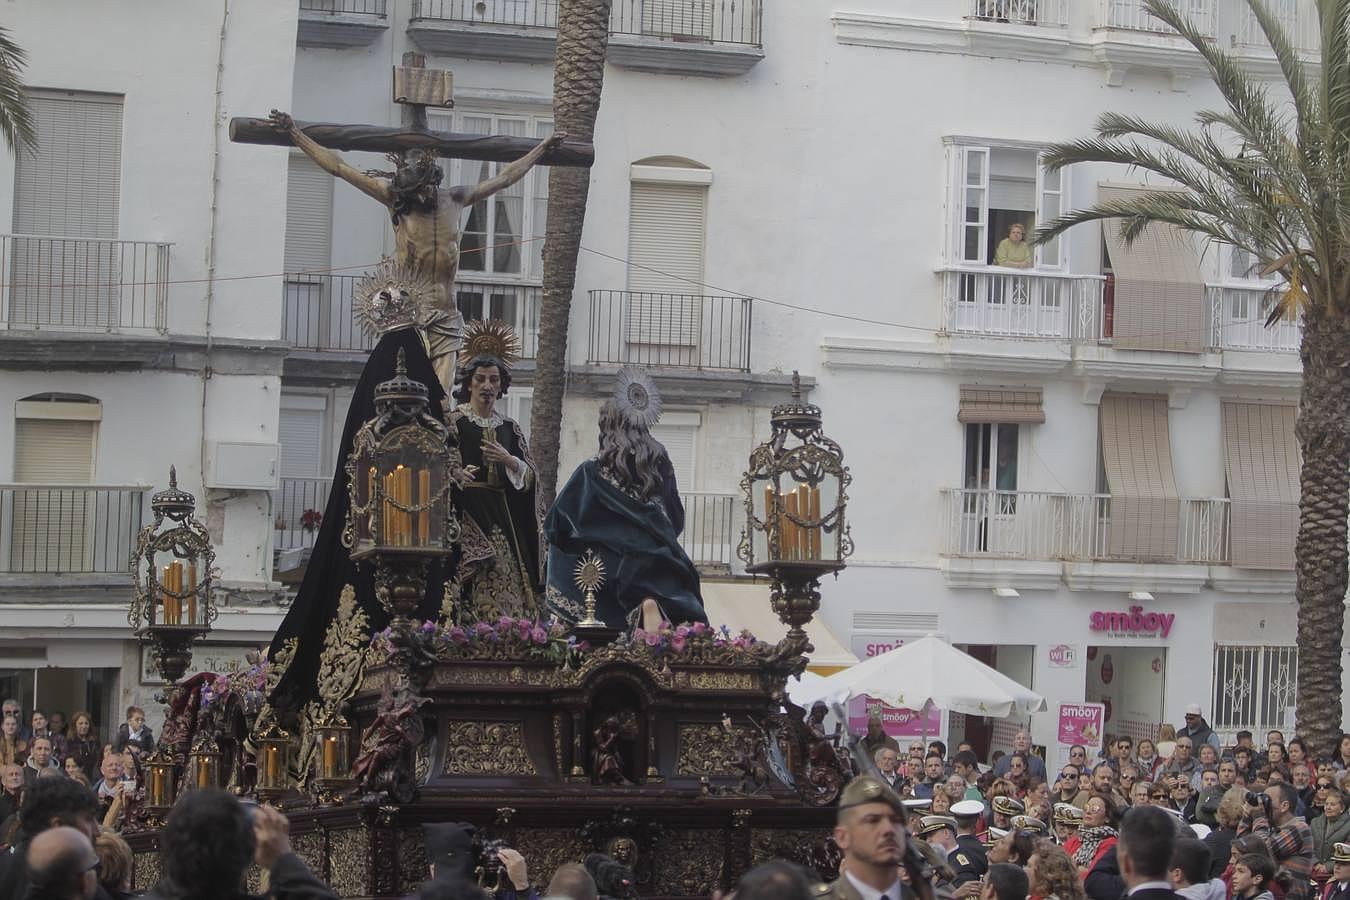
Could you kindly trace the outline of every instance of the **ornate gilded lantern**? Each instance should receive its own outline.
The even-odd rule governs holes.
[[[319,803],[332,803],[341,802],[343,792],[354,784],[351,774],[350,755],[351,728],[345,718],[339,715],[327,717],[315,730],[315,787]]]
[[[162,745],[146,757],[143,764],[145,775],[145,808],[152,817],[159,817],[172,806],[175,798],[175,764],[173,752]]]
[[[747,516],[737,553],[750,573],[768,575],[773,581],[771,600],[775,612],[789,628],[788,640],[810,648],[803,627],[820,607],[819,580],[825,574],[842,570],[853,548],[845,515],[850,474],[838,444],[823,434],[820,408],[802,400],[799,375],[794,370],[791,400],[772,409],[770,439],[753,451],[741,483]]]
[[[377,597],[388,612],[401,619],[412,615],[424,594],[427,567],[434,558],[448,555],[458,535],[458,520],[454,517],[450,496],[453,457],[446,426],[430,412],[427,386],[408,377],[403,350],[399,351],[394,377],[377,385],[374,398],[376,414],[357,431],[346,464],[350,504],[342,539],[353,560],[372,559],[376,565],[375,581]]]
[[[259,799],[266,801],[276,801],[289,789],[289,778],[290,734],[273,722],[253,736],[252,742],[256,750],[256,788]]]
[[[206,732],[202,732],[196,738],[192,749],[188,757],[187,770],[187,785],[192,789],[222,788],[221,777],[222,754],[212,736]]]
[[[191,660],[191,643],[208,633],[217,612],[211,593],[214,577],[214,552],[205,526],[193,516],[196,498],[177,487],[175,467],[170,468],[168,489],[154,494],[150,502],[154,520],[140,531],[131,563],[134,589],[128,620],[138,637],[151,646],[158,672],[170,684],[180,680]]]

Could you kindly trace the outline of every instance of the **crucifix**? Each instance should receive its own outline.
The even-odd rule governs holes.
[[[232,118],[228,134],[233,142],[297,147],[323,169],[383,204],[390,212],[395,238],[394,260],[433,283],[437,292],[436,305],[445,315],[428,333],[431,359],[444,386],[453,383],[455,359],[462,338],[463,320],[455,304],[452,287],[459,263],[459,226],[463,210],[518,182],[536,164],[590,167],[595,156],[590,143],[570,142],[558,132],[538,143],[525,138],[455,134],[428,130],[426,107],[453,107],[451,72],[426,68],[424,55],[405,52],[402,66],[394,67],[394,102],[405,105],[404,128],[295,122],[288,114],[274,110],[268,119]],[[443,175],[437,157],[508,162],[496,174],[478,184],[441,188]],[[394,173],[359,171],[332,150],[385,151],[395,166]]]

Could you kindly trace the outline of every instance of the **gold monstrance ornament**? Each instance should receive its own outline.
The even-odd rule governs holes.
[[[459,354],[459,361],[461,366],[466,364],[476,356],[485,355],[493,356],[509,367],[519,360],[522,347],[521,341],[513,327],[503,321],[495,320],[474,320],[465,326],[462,347]]]
[[[578,626],[588,628],[603,627],[605,623],[596,617],[596,591],[600,589],[604,583],[605,569],[603,560],[596,556],[593,549],[588,549],[585,555],[579,559],[575,569],[575,582],[578,588],[584,591],[585,613],[584,619],[577,623]]]

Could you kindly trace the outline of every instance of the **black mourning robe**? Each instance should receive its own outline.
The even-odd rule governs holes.
[[[326,633],[336,614],[340,594],[347,583],[354,587],[358,604],[367,615],[373,635],[388,626],[391,617],[376,600],[373,582],[374,563],[354,563],[340,540],[349,507],[348,480],[345,465],[356,431],[375,414],[374,387],[394,376],[398,350],[404,350],[408,376],[428,386],[430,412],[443,419],[445,392],[433,369],[419,333],[411,328],[385,334],[371,353],[355,389],[342,434],[332,486],[306,571],[296,596],[269,646],[268,657],[273,660],[288,639],[296,638],[296,653],[269,700],[283,722],[290,722],[309,701],[317,698],[317,675]],[[430,567],[426,594],[414,618],[420,620],[437,618],[449,563],[437,560]]]

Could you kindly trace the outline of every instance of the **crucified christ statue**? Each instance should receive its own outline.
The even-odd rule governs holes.
[[[297,127],[290,115],[273,109],[270,119],[276,129],[323,169],[383,204],[390,211],[395,240],[394,258],[431,280],[437,289],[437,304],[447,315],[427,330],[431,361],[442,384],[448,389],[454,381],[456,358],[464,323],[454,301],[452,286],[459,264],[459,226],[463,210],[517,183],[544,155],[561,144],[566,136],[556,132],[521,157],[502,167],[496,175],[477,184],[441,188],[443,173],[432,150],[407,150],[389,154],[396,167],[393,173],[365,172],[356,169]]]

